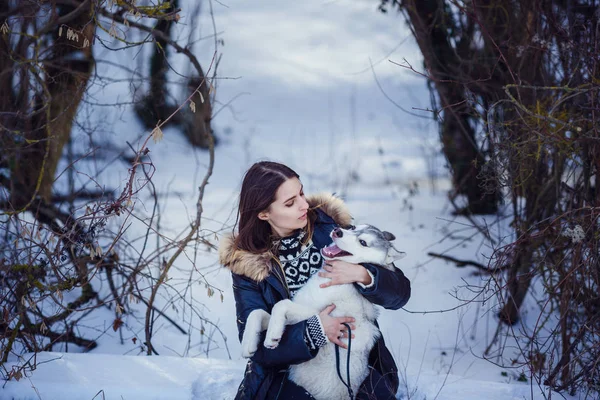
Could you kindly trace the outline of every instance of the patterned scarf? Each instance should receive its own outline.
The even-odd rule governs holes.
[[[309,278],[321,268],[322,264],[322,256],[311,240],[303,246],[302,241],[306,234],[303,230],[297,230],[294,234],[279,240],[278,251],[278,255],[284,271],[287,284],[290,291],[290,296],[293,297],[300,288],[307,282]]]

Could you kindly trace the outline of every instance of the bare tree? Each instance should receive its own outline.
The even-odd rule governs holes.
[[[512,240],[496,249],[488,269],[506,271],[502,278],[492,278],[502,305],[497,317],[508,327],[499,327],[498,336],[504,328],[519,340],[523,337],[510,326],[520,322],[520,310],[527,296],[537,297],[541,317],[531,331],[525,330],[525,343],[520,349],[522,361],[528,365],[533,377],[560,390],[585,387],[597,393],[600,368],[599,268],[597,236],[600,199],[597,189],[600,185],[600,153],[598,129],[598,72],[600,56],[599,5],[596,1],[447,0],[399,1],[382,0],[379,8],[384,11],[396,6],[403,12],[424,56],[426,72],[420,73],[430,79],[440,106],[434,105],[435,111],[443,115],[441,128],[444,151],[452,167],[453,178],[458,192],[482,190],[492,192],[492,200],[501,194],[508,207],[501,211],[511,215]],[[459,159],[471,165],[469,175],[478,179],[468,180],[454,161]],[[530,291],[533,284],[543,287],[543,296]],[[472,145],[471,153],[458,151]],[[467,195],[470,208],[475,197]],[[406,63],[398,64],[418,72]],[[463,182],[473,188],[460,188]],[[497,238],[497,244],[506,238]]]
[[[150,61],[149,77],[150,81],[148,93],[135,105],[136,112],[141,122],[148,128],[153,128],[157,121],[165,121],[174,111],[177,107],[176,101],[169,91],[167,85],[167,74],[169,70],[169,58],[172,27],[175,22],[173,19],[159,19],[154,27],[152,32],[161,32],[157,37]],[[188,94],[193,94],[194,113],[185,110],[169,118],[169,122],[179,127],[192,145],[205,149],[209,148],[210,142],[216,141],[211,128],[212,109],[210,99],[210,88],[202,69],[197,65],[195,75],[188,78],[187,83]],[[178,6],[178,0],[170,2],[166,12],[173,12]],[[198,19],[198,15],[192,17]],[[185,48],[177,51],[186,50]]]
[[[154,30],[156,23],[169,25],[179,20],[181,10],[169,3],[142,6],[133,1],[60,0],[49,1],[0,2],[0,311],[0,369],[5,377],[19,379],[24,369],[34,367],[28,359],[11,371],[3,368],[8,359],[25,353],[51,350],[59,344],[89,350],[97,346],[97,336],[86,337],[80,333],[79,326],[91,313],[108,309],[115,315],[110,328],[120,333],[123,341],[123,326],[136,322],[140,307],[146,316],[141,323],[146,326],[145,337],[139,339],[140,352],[158,354],[152,343],[155,321],[162,318],[186,336],[211,324],[186,291],[172,285],[166,278],[169,269],[191,245],[197,251],[199,245],[214,246],[200,230],[204,189],[212,172],[214,160],[214,141],[210,128],[211,110],[210,83],[191,49],[173,39],[163,29]],[[86,106],[86,96],[99,72],[95,69],[94,48],[108,39],[121,44],[123,49],[148,45],[173,50],[186,56],[195,71],[184,79],[185,97],[154,121],[138,147],[109,144],[88,149],[82,154],[74,155],[69,144],[78,111]],[[148,146],[150,140],[160,141],[165,124],[181,117],[183,109],[188,119],[199,121],[198,139],[208,150],[209,164],[200,188],[194,221],[180,240],[167,240],[156,223],[161,211],[157,208],[158,195],[152,181],[154,167]],[[64,174],[71,175],[75,165],[93,160],[106,168],[114,158],[128,165],[128,181],[119,194],[111,188],[93,191],[69,178],[68,191],[56,190],[55,181]],[[138,219],[146,228],[141,249],[135,249],[124,230],[131,219]],[[200,326],[189,320],[187,329],[165,310],[165,302],[170,307],[191,309]],[[200,274],[189,278],[189,285],[202,283],[214,293],[216,289]],[[146,197],[152,203],[150,216],[134,207]],[[142,41],[127,41],[119,32],[139,31]],[[65,171],[58,171],[58,165],[65,152],[68,165]],[[216,51],[207,72],[215,73]],[[94,144],[101,143],[101,139],[88,133]],[[148,240],[155,237],[156,245],[148,246]],[[89,181],[94,183],[96,176],[88,174]],[[155,301],[159,293],[162,301]]]

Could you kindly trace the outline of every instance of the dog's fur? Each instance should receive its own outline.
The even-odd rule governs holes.
[[[245,357],[251,357],[257,348],[261,332],[267,329],[264,345],[268,348],[277,347],[286,325],[294,324],[315,315],[331,304],[337,305],[331,316],[350,316],[355,318],[353,333],[355,337],[351,342],[350,381],[354,394],[368,374],[368,356],[380,333],[374,322],[377,316],[376,308],[356,290],[353,284],[333,285],[322,289],[319,285],[329,280],[314,274],[296,294],[293,301],[285,299],[279,302],[273,307],[271,316],[265,310],[255,310],[248,317],[242,343],[242,352]],[[403,257],[405,253],[397,251],[389,241],[396,239],[391,233],[382,231],[370,225],[363,225],[352,229],[337,229],[332,232],[333,244],[323,249],[321,254],[327,259],[338,259],[353,263],[370,262],[392,269],[392,262]],[[335,356],[335,345],[330,342],[319,349],[315,358],[303,363],[290,366],[289,378],[306,389],[317,399],[342,399],[347,397],[347,389],[337,375]],[[340,371],[346,380],[346,350],[340,347]],[[346,344],[348,339],[342,339]]]

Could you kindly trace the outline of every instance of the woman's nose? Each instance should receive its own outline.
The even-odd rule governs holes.
[[[308,203],[305,199],[301,198],[302,202],[300,203],[301,207],[301,211],[305,211],[309,208]]]

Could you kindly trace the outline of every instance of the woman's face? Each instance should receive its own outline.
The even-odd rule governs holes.
[[[274,233],[281,237],[289,236],[297,229],[305,227],[308,220],[307,216],[308,204],[305,198],[301,182],[296,178],[290,178],[280,185],[277,190],[274,202],[270,204],[268,209],[258,214],[259,219],[267,221],[271,226]]]

